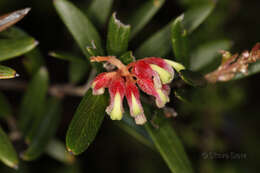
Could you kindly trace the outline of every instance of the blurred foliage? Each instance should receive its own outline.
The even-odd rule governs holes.
[[[218,50],[223,49],[240,53],[246,49],[250,50],[260,37],[260,24],[257,18],[257,12],[260,5],[260,1],[254,0],[249,2],[240,0],[234,1],[218,0],[213,11],[202,13],[200,8],[197,16],[190,12],[191,20],[185,20],[185,12],[191,11],[201,5],[214,2],[210,0],[178,0],[174,1],[154,0],[139,1],[135,0],[111,0],[107,1],[99,0],[93,1],[89,0],[55,0],[55,9],[52,1],[16,0],[0,0],[0,15],[28,7],[32,8],[30,13],[14,27],[0,33],[0,77],[3,75],[15,77],[14,69],[20,74],[20,78],[16,80],[4,79],[0,81],[0,125],[0,145],[7,146],[7,149],[0,148],[0,160],[12,167],[17,164],[15,149],[21,160],[37,160],[33,162],[20,161],[18,171],[13,170],[0,163],[0,172],[6,173],[13,172],[103,172],[109,170],[109,172],[178,172],[179,168],[184,169],[189,165],[182,151],[183,145],[191,164],[194,172],[207,173],[258,172],[260,156],[258,131],[259,113],[258,107],[259,103],[259,73],[244,79],[211,85],[200,88],[185,85],[178,79],[174,80],[171,96],[171,101],[167,106],[175,109],[179,115],[172,120],[167,119],[166,124],[162,123],[159,131],[150,124],[145,127],[137,127],[131,120],[125,119],[116,126],[107,118],[103,118],[105,114],[99,113],[95,107],[85,100],[77,110],[77,121],[81,126],[71,124],[70,127],[84,132],[77,140],[71,140],[75,135],[67,137],[67,143],[73,141],[73,146],[82,145],[81,140],[86,143],[81,152],[88,147],[87,151],[76,159],[65,150],[65,134],[81,98],[67,97],[48,88],[56,84],[67,84],[71,87],[80,87],[92,77],[90,71],[97,67],[100,71],[101,66],[91,66],[87,60],[90,56],[97,55],[115,54],[128,63],[133,61],[135,55],[137,59],[147,56],[161,56],[168,57],[190,65],[190,69],[206,74],[216,69],[221,61]],[[183,34],[183,29],[188,31],[186,44],[184,50],[188,51],[185,57],[185,62],[175,54],[183,43],[172,48],[170,38],[179,33]],[[91,126],[84,126],[83,118],[88,123],[92,121],[83,117],[89,115],[84,106],[90,107],[93,115],[98,115],[98,127],[94,127],[93,136],[86,138],[85,131],[93,130]],[[28,81],[29,85],[25,93],[14,91],[10,88],[5,86],[5,81],[18,82],[18,91],[26,88],[18,81]],[[172,33],[174,20],[184,12],[184,20],[177,32]],[[195,22],[203,14],[207,16],[199,24]],[[130,28],[120,24],[131,24],[132,32],[128,33]],[[232,153],[240,154],[241,157],[231,158]],[[58,6],[62,1],[66,2],[68,6]],[[69,62],[51,58],[49,54]],[[253,71],[258,72],[260,67],[255,65]],[[58,16],[58,12],[66,25],[67,29]],[[111,17],[113,12],[117,13],[116,19]],[[179,144],[177,135],[184,145]],[[75,46],[73,36],[79,46]],[[18,59],[11,59],[15,57],[21,57],[22,61]],[[162,132],[167,138],[157,134]],[[188,26],[187,21],[195,23]],[[26,128],[21,126],[26,121]],[[104,109],[101,101],[99,106]],[[183,39],[178,34],[177,39]],[[15,126],[17,119],[19,126]],[[117,47],[120,42],[122,47]],[[69,10],[63,10],[69,6]],[[159,156],[160,152],[164,159]],[[168,168],[163,160],[168,164]]]

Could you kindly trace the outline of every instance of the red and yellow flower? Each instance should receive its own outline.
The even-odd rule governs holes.
[[[123,116],[123,100],[125,95],[130,109],[130,114],[135,120],[136,124],[142,125],[147,121],[146,119],[140,99],[140,94],[137,85],[145,93],[154,97],[155,97],[157,107],[162,108],[169,100],[170,88],[168,84],[173,80],[174,76],[174,72],[173,68],[178,71],[184,69],[184,66],[173,61],[159,58],[155,57],[150,57],[139,60],[131,63],[126,66],[119,60],[112,56],[103,57],[99,56],[95,57],[91,57],[91,62],[101,62],[106,61],[116,66],[118,70],[111,72],[105,72],[100,74],[93,80],[92,87],[94,95],[98,95],[103,94],[106,88],[108,88],[110,96],[110,104],[107,108],[106,111],[110,116],[112,120],[121,120]]]

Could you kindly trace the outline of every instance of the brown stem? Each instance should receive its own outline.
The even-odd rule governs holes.
[[[80,86],[76,86],[69,84],[59,84],[50,86],[48,90],[49,94],[55,96],[59,97],[63,97],[66,95],[74,96],[78,96],[80,97],[84,96],[85,92],[91,87],[91,83],[93,79],[96,75],[96,70],[93,69],[90,73],[89,77],[87,81],[84,85]],[[7,90],[22,91],[26,90],[28,84],[27,83],[27,82],[15,79],[12,79],[8,80],[1,80],[0,83],[0,89],[3,90]]]
[[[82,86],[75,86],[68,84],[64,84],[54,85],[50,86],[49,90],[48,91],[50,95],[59,96],[57,97],[62,97],[66,95],[75,96],[84,96],[85,92],[89,89],[90,85],[90,84],[87,83],[86,85]],[[19,91],[23,91],[26,90],[27,86],[27,82],[14,79],[12,80],[1,80],[0,85],[0,89],[3,90]]]
[[[119,60],[113,56],[94,56],[96,57],[92,57],[90,58],[91,62],[102,62],[106,61],[116,66],[120,71],[122,76],[129,76],[130,74],[128,70],[127,66],[126,66]]]

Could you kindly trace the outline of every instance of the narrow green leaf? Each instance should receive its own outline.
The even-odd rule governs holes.
[[[202,87],[206,85],[207,83],[206,79],[200,74],[200,73],[188,70],[181,70],[180,73],[181,78],[188,84],[195,87]]]
[[[46,147],[55,134],[58,127],[61,116],[61,100],[57,98],[53,97],[54,98],[50,98],[47,104],[45,113],[43,114],[35,120],[34,119],[33,125],[29,133],[26,137],[26,140],[29,145],[28,149],[21,156],[23,160],[28,160],[26,161],[34,160],[40,156],[45,150]]]
[[[48,89],[48,73],[46,68],[43,67],[39,69],[39,70],[33,77],[28,87],[24,96],[23,97],[19,113],[19,126],[23,133],[26,134],[32,125],[33,120],[42,114],[43,108],[44,110],[45,99]]]
[[[126,65],[134,61],[135,61],[135,57],[133,55],[132,51],[127,51],[129,52],[126,52],[119,57],[118,59],[120,60]]]
[[[121,128],[123,130],[129,135],[131,136],[138,141],[148,147],[153,150],[155,150],[153,143],[136,130],[135,128],[131,127],[124,123],[116,122],[115,122],[117,126]]]
[[[85,63],[87,62],[85,61],[84,60],[84,59],[72,54],[72,53],[61,51],[53,51],[49,53],[50,56],[60,59],[72,62]]]
[[[170,40],[171,32],[171,28],[172,22],[154,34],[148,39],[137,49],[135,53],[138,58],[149,57],[149,56],[162,57],[166,56],[170,51],[171,49],[169,45],[171,44],[171,38]]]
[[[177,61],[182,63],[187,67],[189,67],[190,58],[189,55],[187,40],[187,36],[193,32],[209,15],[213,10],[215,6],[215,2],[214,2],[210,0],[206,3],[198,4],[199,5],[193,7],[183,14],[177,18],[176,18],[171,30],[172,34],[171,38],[172,40],[173,51],[175,55]]]
[[[36,47],[38,43],[34,38],[28,37],[24,38],[12,39],[0,39],[0,53],[1,51],[0,57],[0,61],[8,60],[9,59],[14,58],[23,54],[30,51],[31,50]]]
[[[93,142],[101,125],[102,124],[105,113],[105,109],[107,105],[107,97],[104,95],[96,96],[92,95],[91,90],[88,90],[82,100],[76,111],[72,120],[69,126],[66,137],[66,143],[68,151],[72,152],[75,156],[81,153],[87,149],[89,145]]]
[[[17,27],[13,26],[14,27],[9,28],[6,30],[0,33],[0,38],[7,39],[14,39],[23,38],[30,37],[26,32],[21,29]]]
[[[101,39],[97,31],[91,22],[84,13],[83,13],[75,6],[70,2],[66,0],[54,0],[54,5],[58,13],[72,35],[79,45],[81,49],[87,58],[90,58],[90,56],[86,49],[87,46],[92,46],[92,41],[94,41],[97,49],[99,53],[99,55],[103,55],[104,53],[101,43]]]
[[[88,16],[93,20],[92,21],[96,22],[99,26],[104,27],[110,14],[110,13],[112,6],[114,0],[92,0],[92,1],[87,11]]]
[[[24,65],[26,68],[28,73],[32,75],[36,73],[40,68],[41,67],[45,65],[44,58],[42,54],[38,48],[36,48],[34,49],[29,52],[25,54],[25,58],[23,60]]]
[[[52,139],[48,144],[45,151],[46,151],[47,154],[53,158],[61,162],[66,164],[70,164],[74,163],[75,159],[75,157],[68,152],[67,153],[65,144],[60,141],[56,139]]]
[[[98,51],[94,42],[93,40],[91,43],[91,46],[87,46],[86,49],[86,50],[90,56],[100,56],[99,52]],[[102,70],[102,64],[100,63],[94,63],[95,67],[97,67],[97,70],[101,72]]]
[[[131,136],[138,140],[138,141],[152,149],[154,149],[154,145],[152,141],[152,140],[147,132],[143,126],[140,126],[136,125],[132,117],[131,118],[127,111],[123,117],[122,122],[115,122],[115,124],[119,126],[121,128],[127,133]]]
[[[186,29],[189,35],[191,33],[210,15],[214,8],[216,4],[216,2],[212,0],[207,1],[209,2],[203,3],[198,3],[198,5],[194,6],[186,12],[184,14],[184,18],[183,25],[185,29],[185,31]]]
[[[84,60],[84,63],[78,62],[71,62],[69,65],[69,79],[71,83],[77,83],[81,81],[85,76],[86,78],[86,75],[89,70],[89,65],[91,64],[87,64]]]
[[[190,66],[189,65],[189,55],[187,41],[187,31],[185,30],[183,26],[183,22],[184,16],[182,15],[177,18],[176,18],[171,27],[171,35],[173,50],[176,60],[181,63],[186,67]]]
[[[11,113],[12,113],[10,104],[5,96],[0,92],[0,118],[5,118],[11,115]]]
[[[125,25],[119,21],[116,17],[116,13],[113,13],[113,14],[110,19],[108,31],[107,42],[107,50],[109,55],[119,56],[126,51],[127,51],[128,46],[128,42],[130,33],[130,25]]]
[[[161,7],[164,4],[165,0],[145,0],[147,1],[140,6],[140,7],[135,10],[134,10],[132,15],[130,15],[131,17],[128,22],[132,27],[131,38],[135,36],[138,32],[142,30],[142,29],[153,17],[156,13]]]
[[[220,60],[221,54],[218,52],[221,50],[229,50],[232,44],[229,40],[218,40],[212,42],[206,43],[198,47],[198,49],[192,52],[191,56],[190,69],[196,71],[200,70],[211,63],[212,62],[217,60],[218,57]]]
[[[147,131],[151,137],[156,147],[167,164],[170,169],[173,173],[191,173],[193,172],[190,164],[180,140],[179,139],[171,125],[170,121],[164,117],[163,113],[159,112],[161,111],[156,111],[154,115],[153,121],[158,127],[159,128],[155,128],[151,123],[147,123],[146,122],[145,127]]]
[[[2,16],[0,16],[0,32],[4,30],[13,25],[19,21],[23,18],[24,18],[25,14],[26,16],[30,10],[30,8],[24,8],[26,9],[19,10],[6,14]]]
[[[39,48],[35,48],[25,54],[25,58],[23,60],[24,65],[27,71],[31,74],[32,74],[36,73],[41,66],[44,65],[44,59],[38,49]],[[0,38],[15,40],[18,39],[27,39],[31,37],[27,34],[27,33],[20,29],[16,27],[12,27],[0,33]]]
[[[18,167],[18,158],[17,154],[8,137],[5,133],[1,127],[0,128],[0,160],[5,164],[10,167],[17,169]]]
[[[0,79],[8,79],[16,77],[18,75],[15,70],[12,69],[12,68],[0,65]]]
[[[70,82],[74,83],[78,83],[86,74],[88,70],[90,67],[90,63],[82,58],[79,57],[68,52],[58,51],[53,51],[48,54],[51,56],[60,59],[65,60],[70,62],[69,67],[69,78]]]

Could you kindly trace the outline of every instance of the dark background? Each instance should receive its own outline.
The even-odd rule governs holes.
[[[192,99],[197,104],[187,105],[172,97],[173,101],[170,105],[180,114],[172,122],[182,140],[195,171],[204,173],[219,172],[258,172],[260,159],[259,121],[259,101],[260,73],[244,79],[217,85],[203,89],[198,89],[192,93]],[[143,172],[170,172],[166,165],[159,155],[140,143],[112,123],[107,117],[95,141],[86,152],[78,157],[75,166],[65,166],[45,155],[36,161],[24,164],[26,172],[63,172],[72,170],[74,172]],[[48,57],[48,52],[52,50],[75,50],[75,42],[56,13],[51,0],[0,0],[0,13],[2,14],[26,7],[33,8],[27,17],[16,25],[34,37],[40,42],[39,47],[44,55],[51,78],[51,83],[64,83],[68,81],[67,73],[68,63]],[[195,32],[192,37],[192,51],[197,46],[207,41],[223,38],[231,40],[233,44],[231,51],[235,53],[252,48],[255,43],[259,41],[260,35],[260,24],[259,19],[260,1],[256,0],[219,0],[216,8],[207,20]],[[189,0],[168,0],[149,24],[138,35],[130,44],[130,49],[134,49],[146,38],[183,12],[188,8]],[[58,132],[58,137],[63,140],[69,123],[80,99],[75,97],[66,97],[64,101],[63,119]],[[119,17],[123,22],[141,2],[137,0],[115,0],[112,11],[117,11]],[[22,66],[22,58],[17,58],[4,63],[16,69],[23,79],[27,80],[29,78]],[[5,91],[15,109],[19,103],[22,92]],[[84,0],[70,0],[84,10],[86,10],[90,1]],[[226,153],[230,157],[231,153],[242,154],[247,157],[228,159],[223,157]],[[100,33],[105,39],[106,33],[106,28],[99,28]],[[12,171],[0,164],[0,172]],[[212,158],[205,158],[205,154],[215,156]],[[199,2],[194,0],[193,4]]]

